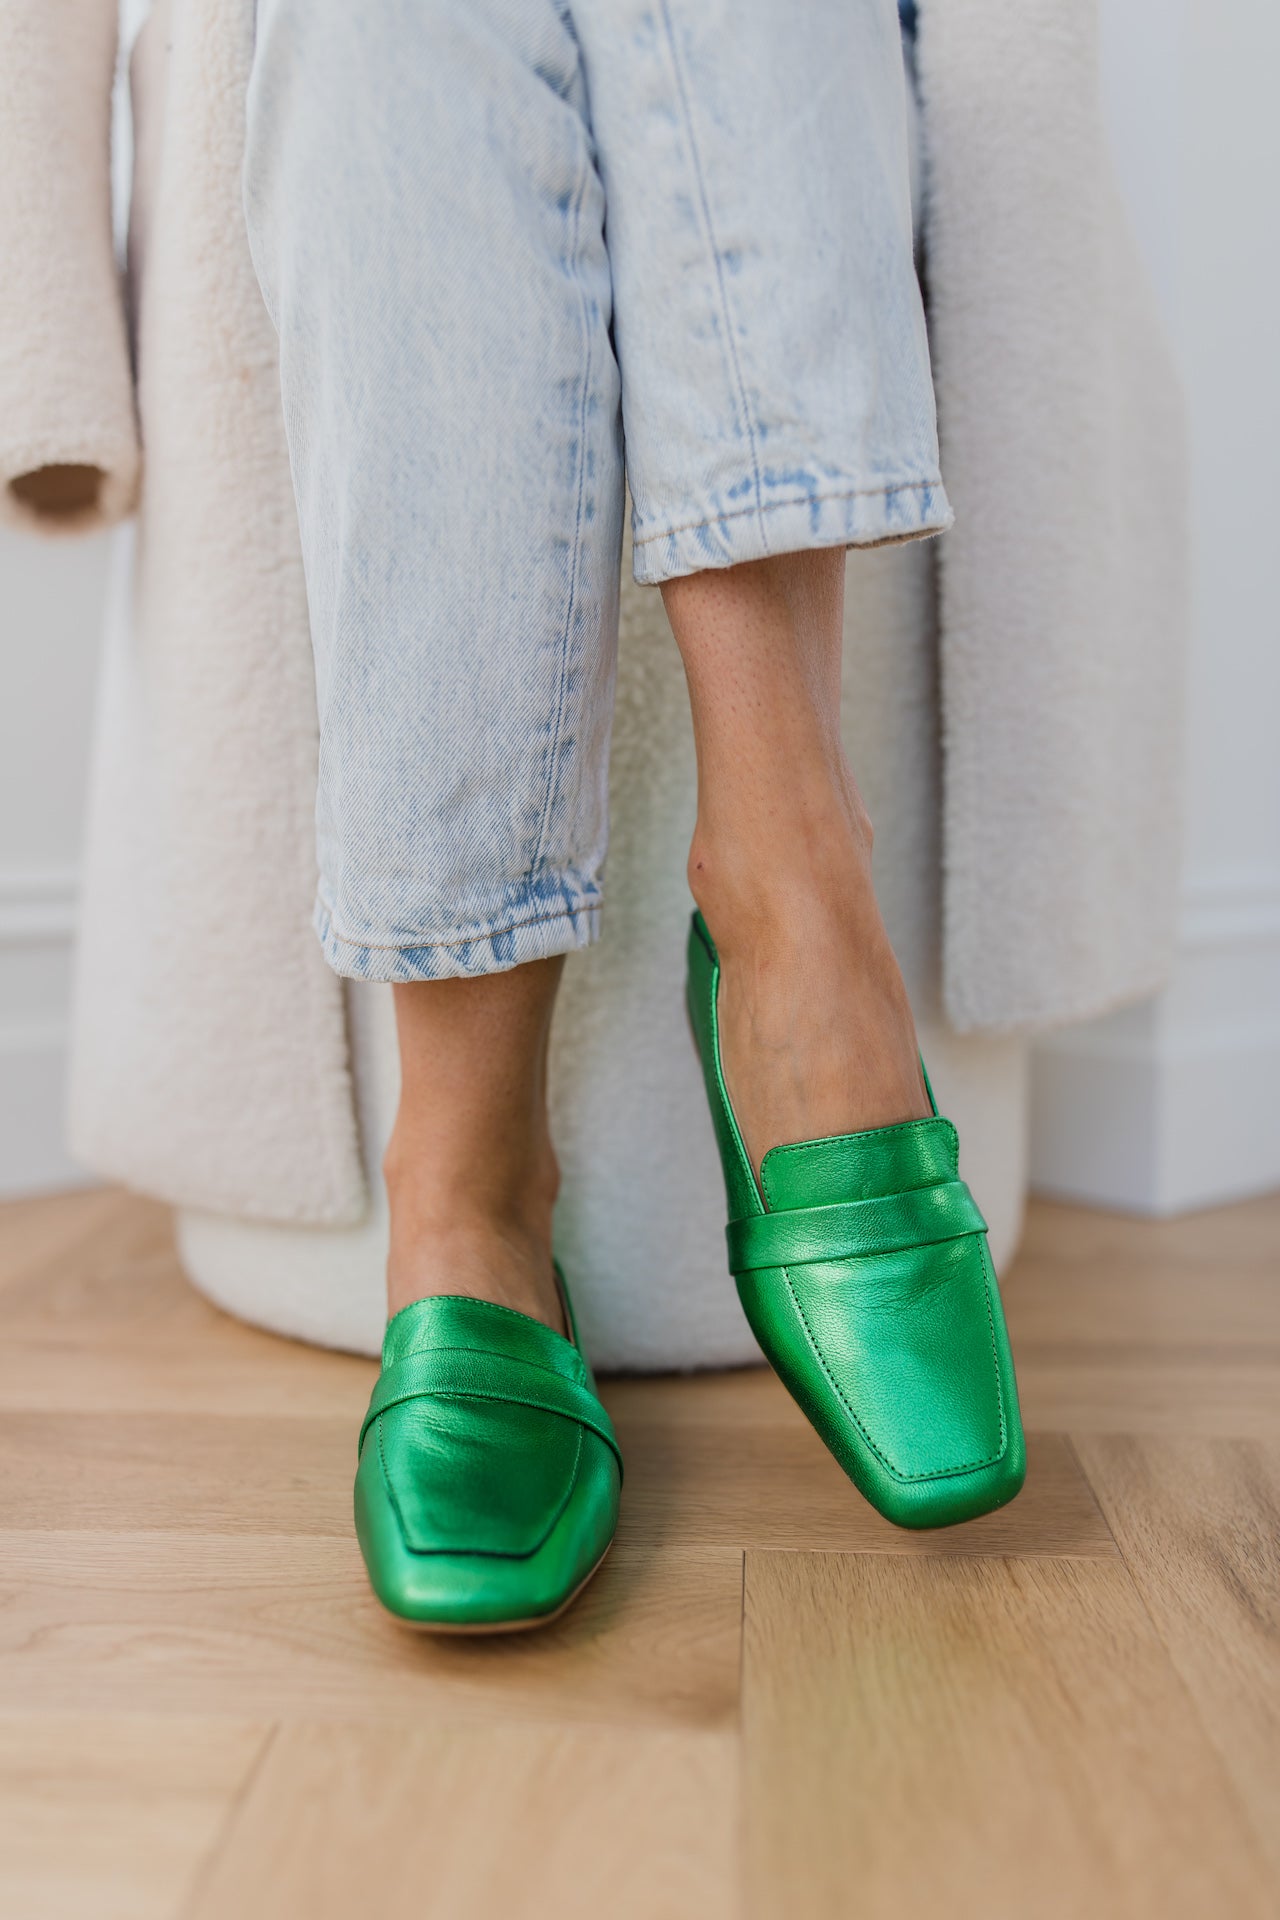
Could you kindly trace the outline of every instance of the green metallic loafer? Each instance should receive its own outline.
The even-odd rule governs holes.
[[[497,1632],[546,1624],[563,1612],[601,1564],[616,1530],[622,1469],[618,1443],[580,1344],[567,1290],[557,1268],[570,1338],[515,1310],[461,1296],[432,1297],[412,1304],[392,1317],[385,1333],[381,1371],[361,1430],[354,1498],[357,1534],[374,1593],[392,1615],[418,1628],[444,1632]]]
[[[954,1524],[998,1508],[1017,1495],[1025,1477],[1025,1451],[1012,1360],[983,1218],[958,1172],[958,1140],[952,1123],[934,1113],[932,1118],[775,1148],[765,1154],[758,1185],[729,1100],[722,1069],[717,1020],[719,961],[702,916],[695,913],[689,940],[688,1002],[723,1166],[727,1194],[729,1264],[751,1327],[772,1366],[848,1476],[874,1507],[900,1527],[923,1528]]]

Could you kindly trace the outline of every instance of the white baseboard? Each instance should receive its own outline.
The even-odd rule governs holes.
[[[1031,1069],[1031,1185],[1038,1192],[1137,1213],[1165,1216],[1280,1188],[1280,1113],[1274,1089],[1280,1081],[1280,1036],[1265,1046],[1244,1040],[1169,1057],[1088,1044],[1036,1046]]]
[[[65,1089],[67,1061],[65,1027],[61,1025],[43,1034],[0,1032],[0,1198],[87,1184],[91,1177],[68,1153],[65,1142]]]
[[[0,1195],[9,1196],[82,1184],[90,1177],[69,1155],[65,1141],[65,1097],[70,967],[76,920],[77,878],[69,869],[0,873]]]
[[[1143,1214],[1168,1215],[1280,1188],[1280,1105],[1274,1092],[1280,1077],[1280,878],[1248,876],[1189,888],[1173,984],[1155,1001],[1050,1037],[1035,1046],[1031,1074],[1031,1181],[1038,1191]]]

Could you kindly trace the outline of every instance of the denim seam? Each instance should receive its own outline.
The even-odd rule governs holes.
[[[546,841],[557,790],[564,713],[569,676],[569,658],[573,643],[573,629],[581,567],[581,532],[587,469],[587,426],[592,367],[592,335],[586,288],[580,277],[579,250],[582,208],[590,181],[591,165],[589,157],[583,166],[573,217],[571,256],[579,286],[580,308],[584,342],[582,385],[579,412],[578,479],[572,561],[561,644],[554,718],[544,801],[530,864],[530,874],[536,874],[544,863]]]
[[[347,936],[338,929],[332,913],[321,899],[321,905],[327,925],[328,934],[337,944],[369,952],[407,952],[422,949],[443,948],[492,940],[533,925],[559,921],[570,922],[580,915],[599,912],[603,901],[585,902],[578,906],[537,915],[473,933],[442,939],[417,938],[395,943],[377,943]]]
[[[667,0],[662,0],[661,11],[680,102],[702,213],[706,239],[710,253],[718,291],[725,342],[725,349],[749,444],[760,536],[767,552],[768,544],[763,518],[763,498],[756,433],[736,345],[721,256],[717,244],[686,84]]]
[[[897,482],[878,487],[862,487],[795,495],[790,498],[765,502],[761,508],[751,507],[734,509],[696,521],[683,523],[633,538],[633,546],[641,546],[672,537],[677,534],[716,526],[726,521],[759,513],[769,513],[797,506],[808,506],[814,503],[865,497],[881,497],[900,492],[925,492],[942,487],[940,479],[911,482]]]

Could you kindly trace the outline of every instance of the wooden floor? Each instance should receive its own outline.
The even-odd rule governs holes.
[[[1040,1204],[1005,1289],[1031,1439],[1027,1490],[1002,1514],[933,1536],[894,1531],[858,1498],[767,1373],[615,1384],[606,1391],[628,1462],[623,1524],[612,1559],[574,1612],[544,1635],[477,1643],[406,1636],[368,1596],[350,1526],[350,1480],[371,1365],[291,1346],[222,1318],[181,1281],[163,1210],[107,1191],[0,1208],[0,1916],[12,1920],[734,1920],[1213,1920],[1274,1914],[1280,1871],[1280,1197],[1158,1226]]]

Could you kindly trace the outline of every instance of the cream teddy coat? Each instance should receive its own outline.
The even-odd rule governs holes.
[[[72,1093],[72,1140],[89,1165],[208,1215],[331,1228],[361,1219],[368,1197],[343,985],[326,970],[311,930],[315,718],[304,592],[279,403],[275,345],[248,260],[238,184],[253,0],[158,0],[132,55],[135,160],[126,301],[110,238],[109,114],[116,36],[115,0],[0,0],[0,514],[41,531],[71,531],[137,514],[136,539],[122,543],[100,704],[83,909]],[[885,822],[884,843],[941,875],[895,914],[893,872],[882,875],[891,927],[941,1034],[1010,1035],[1081,1018],[1156,988],[1171,956],[1178,850],[1178,724],[1184,608],[1183,463],[1178,393],[1115,201],[1100,123],[1096,17],[1084,0],[923,0],[919,46],[927,286],[944,470],[958,525],[930,552],[858,556],[850,564],[851,628],[872,638],[850,677],[851,729],[907,699],[940,716],[941,797],[921,774],[911,822]],[[692,1154],[703,1178],[705,1116],[670,1107],[663,1053],[621,1015],[625,968],[572,983],[565,1080],[589,1057],[602,1125],[635,1085],[648,1088],[647,1127],[595,1170],[600,1214],[627,1218],[632,1271],[667,1255],[648,1225]],[[627,588],[615,813],[627,883],[604,937],[645,939],[643,855],[626,854],[663,810],[664,755],[688,756],[656,597]],[[928,626],[937,591],[937,665],[894,694],[894,622]],[[665,1351],[638,1323],[614,1344],[617,1357],[654,1361]],[[687,791],[673,774],[668,840],[679,842]],[[715,1336],[706,1355],[734,1358],[736,1336]]]

